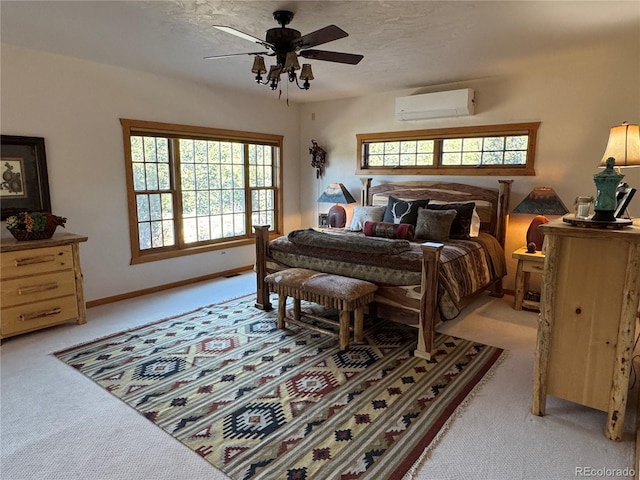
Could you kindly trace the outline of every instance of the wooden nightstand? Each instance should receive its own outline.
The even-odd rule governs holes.
[[[535,273],[542,274],[544,270],[544,264],[545,256],[540,250],[533,253],[527,252],[527,247],[521,247],[513,252],[512,258],[518,259],[515,283],[514,300],[514,310],[530,309],[539,310],[541,302],[532,300],[524,299],[524,295],[529,289],[530,273]]]

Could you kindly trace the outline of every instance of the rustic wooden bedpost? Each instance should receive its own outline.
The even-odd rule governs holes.
[[[366,178],[362,177],[360,178],[361,184],[361,205],[364,206],[368,206],[369,204],[368,197],[369,199],[369,190],[371,186],[372,177]]]
[[[499,182],[499,192],[497,210],[496,229],[495,236],[501,246],[505,247],[506,235],[506,219],[508,214],[510,193],[511,185],[514,181],[510,179],[500,179]]]
[[[421,245],[423,256],[422,264],[421,293],[419,319],[419,326],[418,343],[417,348],[414,352],[414,356],[421,358],[430,359],[433,348],[436,322],[438,317],[437,294],[440,259],[441,250],[445,246],[440,243],[426,242]]]
[[[255,307],[267,311],[272,310],[272,305],[270,301],[270,295],[268,286],[264,280],[267,274],[266,267],[266,257],[269,239],[269,231],[270,225],[254,225],[256,240],[256,264],[255,264],[257,288],[256,290],[257,294]]]
[[[506,243],[506,219],[508,214],[510,193],[511,185],[514,180],[508,179],[499,180],[499,186],[498,199],[496,211],[497,215],[496,222],[496,229],[494,233],[501,246],[504,248]],[[502,284],[502,277],[492,284],[490,295],[496,297],[503,297],[504,294]]]

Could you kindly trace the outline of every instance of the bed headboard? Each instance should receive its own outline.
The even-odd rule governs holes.
[[[426,199],[443,202],[475,202],[477,212],[481,219],[481,230],[489,233],[495,236],[503,247],[505,243],[506,222],[511,184],[513,180],[508,179],[498,180],[498,189],[491,189],[465,184],[445,182],[421,181],[392,182],[371,186],[372,178],[361,178],[361,205],[387,205],[387,198],[391,195],[400,199]]]

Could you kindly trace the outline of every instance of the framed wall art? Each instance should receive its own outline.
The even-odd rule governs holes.
[[[10,216],[23,211],[42,211],[51,212],[51,207],[44,141],[43,137],[28,137],[5,135],[1,135],[0,160],[0,170],[2,177],[0,184],[1,219],[4,220]]]

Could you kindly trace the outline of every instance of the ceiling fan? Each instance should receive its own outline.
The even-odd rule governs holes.
[[[282,73],[288,73],[290,83],[295,81],[301,89],[309,89],[309,81],[314,79],[310,64],[303,64],[299,79],[304,81],[303,85],[299,86],[296,71],[300,69],[298,57],[317,60],[356,65],[363,59],[363,55],[314,49],[313,47],[349,36],[347,32],[334,25],[330,25],[305,35],[303,35],[297,30],[286,27],[294,17],[294,13],[286,10],[278,10],[273,13],[273,17],[280,26],[267,30],[265,41],[229,26],[213,25],[217,29],[255,43],[264,47],[264,51],[209,56],[204,59],[217,59],[240,55],[255,55],[252,72],[256,74],[256,82],[262,84],[269,84],[274,91],[277,87]],[[261,76],[267,72],[264,62],[263,55],[276,57],[276,65],[271,66],[265,82]]]

